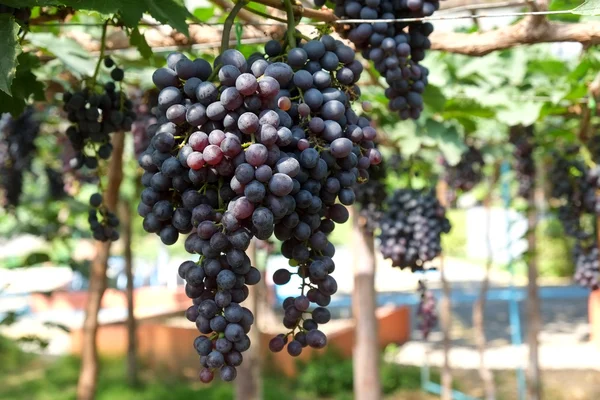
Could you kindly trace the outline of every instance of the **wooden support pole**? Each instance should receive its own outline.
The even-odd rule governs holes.
[[[364,229],[364,224],[358,212],[357,208],[353,208],[353,224],[354,280],[354,286],[352,300],[355,329],[355,343],[353,355],[354,395],[355,400],[379,400],[382,396],[380,377],[380,350],[378,344],[378,323],[376,315],[376,301],[375,278],[376,262],[373,235]]]

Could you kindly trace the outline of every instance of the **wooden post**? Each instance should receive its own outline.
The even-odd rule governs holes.
[[[98,313],[101,307],[101,302],[106,286],[106,276],[107,264],[110,253],[111,241],[105,243],[99,242],[95,243],[96,256],[91,265],[90,280],[83,331],[81,355],[82,356],[81,367],[77,388],[77,400],[94,400],[99,368],[96,341],[98,326]],[[123,174],[122,167],[122,161],[124,142],[124,132],[116,132],[112,137],[113,150],[108,169],[108,184],[104,196],[105,202],[110,211],[115,211],[118,202],[119,190]]]
[[[491,205],[493,189],[498,178],[499,169],[496,165],[494,175],[490,180],[490,185],[484,202],[484,206],[486,210],[486,236],[487,258],[485,273],[480,289],[478,298],[473,307],[473,319],[475,339],[478,349],[480,360],[479,374],[483,382],[485,397],[486,400],[495,400],[496,395],[493,372],[486,366],[485,360],[486,340],[484,318],[484,313],[487,293],[489,286],[489,277],[493,259],[493,252],[491,238]]]
[[[445,262],[443,253],[439,255],[440,261],[440,278],[442,285],[442,295],[440,303],[440,324],[443,336],[443,349],[444,359],[441,376],[441,381],[442,391],[441,396],[442,400],[452,400],[452,374],[449,355],[451,346],[451,336],[450,336],[452,316],[451,299],[451,291],[450,286],[446,278],[445,270],[444,266]],[[447,183],[441,179],[436,186],[436,195],[441,205],[447,208]]]
[[[136,347],[137,343],[136,332],[136,323],[134,311],[134,282],[133,269],[132,240],[131,211],[128,201],[122,201],[120,204],[122,233],[124,249],[125,269],[127,284],[125,293],[127,302],[127,335],[128,339],[127,356],[127,375],[129,386],[135,386],[138,384],[137,367],[137,356]]]
[[[264,277],[257,285],[249,286],[249,295],[246,301],[242,305],[250,309],[254,313],[255,321],[248,335],[251,341],[252,345],[249,350],[243,353],[244,361],[238,368],[238,373],[235,381],[236,395],[236,400],[263,400],[263,394],[262,364],[260,342],[261,335],[259,325],[259,317],[262,311],[261,306],[262,303],[261,298],[266,295]],[[249,257],[252,265],[258,268],[257,261],[256,241],[253,239],[247,251]]]
[[[538,291],[537,279],[538,273],[537,269],[536,240],[537,213],[535,201],[535,190],[531,190],[528,200],[528,209],[527,213],[528,225],[528,231],[527,235],[528,249],[527,265],[528,269],[527,302],[527,321],[528,328],[527,341],[529,350],[528,365],[526,374],[527,382],[527,400],[541,400],[541,376],[539,364],[539,356],[538,352],[539,348],[538,334],[541,327],[540,302]]]
[[[359,214],[357,208],[353,208],[353,231],[354,275],[354,286],[352,300],[355,325],[355,345],[353,355],[354,396],[355,400],[381,400],[381,386],[379,369],[380,361],[380,351],[378,343],[378,324],[376,316],[375,261],[374,241],[372,234],[365,230]]]

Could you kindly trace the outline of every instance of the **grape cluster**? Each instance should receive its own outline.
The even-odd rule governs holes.
[[[423,280],[419,280],[418,285],[418,291],[420,296],[420,300],[417,308],[418,328],[421,332],[424,339],[427,339],[432,330],[437,324],[438,318],[436,308],[436,300],[432,292],[428,290],[426,283]]]
[[[93,193],[90,198],[89,203],[91,207],[88,214],[88,220],[94,239],[103,242],[118,240],[120,236],[117,229],[120,223],[118,217],[110,211],[103,201],[103,196],[99,193]]]
[[[108,161],[112,152],[112,145],[110,141],[110,134],[117,131],[130,131],[137,114],[132,110],[133,104],[127,97],[126,93],[116,89],[116,85],[124,80],[124,71],[116,66],[112,58],[106,57],[103,61],[104,66],[111,70],[111,80],[104,85],[102,94],[97,93],[95,87],[87,87],[82,90],[64,93],[63,98],[64,105],[63,109],[68,115],[68,119],[72,124],[65,132],[75,152],[75,157],[70,160],[70,167],[78,170],[84,166],[92,170],[98,167],[100,159]],[[91,208],[89,212],[89,220],[94,238],[102,241],[117,240],[119,236],[115,229],[118,225],[118,218],[102,204],[102,194],[94,193],[90,199]],[[101,203],[94,206],[99,198]],[[100,218],[97,216],[100,210]]]
[[[48,182],[48,195],[50,199],[55,200],[59,200],[65,197],[66,194],[65,189],[65,185],[63,177],[62,171],[54,169],[50,167],[46,167],[45,171]]]
[[[352,23],[349,30],[341,33],[349,39],[362,54],[364,58],[373,62],[376,69],[389,86],[384,92],[389,101],[389,110],[398,113],[402,119],[418,119],[423,109],[423,99],[422,94],[428,82],[428,69],[419,63],[425,58],[425,51],[432,46],[428,37],[433,31],[433,25],[429,23],[413,22],[366,22],[357,24]],[[374,20],[407,18],[429,16],[439,8],[439,1],[409,0],[394,1],[390,0],[335,0],[334,13],[342,19],[355,19]],[[317,0],[316,5],[320,7],[323,1]]]
[[[575,263],[575,270],[574,279],[582,286],[592,289],[598,289],[598,278],[600,262],[598,258],[598,251],[596,241],[596,217],[600,212],[600,198],[597,193],[600,188],[600,167],[589,168],[582,157],[577,146],[571,146],[562,153],[556,152],[552,154],[553,163],[548,173],[551,186],[551,196],[557,204],[554,208],[566,234],[575,240],[575,246],[573,250],[573,259]]]
[[[378,165],[372,166],[369,172],[369,180],[364,183],[357,183],[354,188],[356,196],[356,203],[359,207],[359,212],[362,219],[364,229],[372,235],[378,227],[383,211],[383,206],[387,198],[386,173],[386,166],[383,162]]]
[[[149,90],[144,92],[140,91],[135,95],[131,97],[134,105],[133,109],[136,113],[136,117],[131,129],[134,141],[134,153],[136,157],[139,157],[148,147],[150,143],[150,138],[147,132],[148,128],[158,122],[157,117],[160,113],[157,108],[158,106],[158,90]]]
[[[350,215],[345,207],[355,202],[354,183],[367,180],[369,166],[382,160],[373,143],[376,133],[366,118],[359,118],[349,105],[360,95],[356,83],[363,69],[352,49],[327,34],[318,39],[300,43],[293,48],[272,40],[265,45],[266,56],[257,52],[246,59],[238,50],[227,50],[218,56],[213,66],[201,59],[191,60],[179,53],[168,55],[167,67],[156,70],[152,79],[160,91],[158,98],[158,122],[147,129],[151,143],[138,160],[145,172],[142,177],[144,188],[138,209],[145,231],[157,233],[166,245],[174,244],[181,234],[186,234],[185,247],[190,254],[200,254],[200,261],[182,264],[180,275],[187,281],[186,293],[194,302],[187,315],[204,335],[194,342],[203,366],[199,378],[204,382],[212,381],[215,369],[226,382],[235,378],[235,369],[242,361],[241,353],[250,345],[247,335],[253,320],[252,314],[239,305],[248,295],[247,285],[258,283],[260,276],[245,253],[252,238],[267,240],[273,235],[283,242],[281,251],[303,280],[301,295],[286,300],[283,323],[289,332],[275,337],[269,347],[279,352],[286,345],[290,355],[298,356],[304,346],[325,347],[326,337],[317,327],[331,319],[327,307],[338,286],[330,274],[335,268],[332,258],[335,250],[327,238],[336,224],[346,222]],[[293,273],[282,268],[274,273],[275,284],[286,284]],[[319,305],[311,311],[311,302]]]
[[[484,161],[483,156],[479,149],[471,145],[470,145],[462,155],[460,160],[456,165],[450,166],[445,159],[444,164],[445,170],[444,179],[453,190],[459,190],[465,192],[472,190],[483,178],[483,171]]]
[[[24,173],[30,170],[32,160],[36,152],[35,140],[39,133],[40,129],[40,125],[35,116],[35,112],[32,107],[28,107],[18,118],[14,118],[9,114],[3,114],[0,119],[0,206],[5,207],[9,206],[14,207],[18,206],[22,191]]]
[[[380,221],[381,233],[379,237],[380,243],[380,250],[384,258],[391,259],[392,265],[403,268],[408,267],[413,271],[425,269],[425,263],[432,260],[441,253],[441,233],[448,233],[451,227],[449,221],[445,216],[445,209],[438,201],[433,193],[426,191],[407,189],[399,189],[387,200],[387,209]]]
[[[534,189],[535,173],[535,164],[533,156],[533,152],[535,144],[534,139],[534,127],[531,125],[526,127],[520,126],[515,126],[510,129],[509,141],[514,145],[515,169],[519,184],[518,189],[518,196],[525,198],[530,198]]]
[[[574,280],[581,286],[594,290],[598,289],[600,286],[600,262],[598,248],[595,243],[586,248],[584,248],[577,243],[573,251],[574,253],[575,267]]]
[[[108,160],[112,152],[112,146],[110,142],[110,134],[117,131],[129,131],[136,117],[136,113],[132,109],[133,103],[126,98],[126,94],[116,88],[116,83],[122,81],[124,76],[123,70],[114,66],[114,61],[107,57],[104,62],[104,66],[113,68],[111,72],[112,81],[107,82],[104,86],[102,94],[96,93],[95,88],[87,88],[73,92],[65,92],[63,96],[64,110],[68,116],[68,120],[73,124],[66,130],[66,135],[77,154],[71,161],[71,166],[76,169],[84,167],[95,170],[98,166],[99,159]]]

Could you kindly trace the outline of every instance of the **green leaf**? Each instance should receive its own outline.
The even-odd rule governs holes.
[[[13,17],[7,14],[0,14],[0,49],[3,49],[2,53],[4,53],[0,59],[0,90],[11,96],[11,85],[16,72],[17,57],[21,50],[18,40],[19,25],[15,21]]]
[[[438,147],[443,154],[447,162],[451,165],[456,165],[460,160],[462,154],[466,148],[465,144],[458,131],[455,127],[447,123],[442,123],[429,119],[425,124],[425,129],[429,137],[435,140]]]
[[[49,33],[31,33],[28,37],[32,44],[43,49],[57,57],[69,70],[80,77],[93,75],[95,69],[96,61],[91,58],[89,52],[84,49],[80,44],[73,40],[65,37],[57,37]]]
[[[130,43],[136,47],[141,55],[145,59],[149,59],[154,54],[151,48],[148,44],[144,36],[137,27],[132,29],[130,36]]]
[[[600,15],[600,0],[586,0],[584,3],[572,10],[573,14],[593,16]]]
[[[437,87],[432,85],[428,85],[425,90],[423,94],[423,99],[426,108],[433,112],[442,112],[446,103],[446,99],[441,90]]]
[[[498,111],[497,116],[500,121],[510,126],[518,125],[520,124],[526,126],[532,125],[534,123],[538,120],[543,103],[539,102],[530,102],[514,101],[514,100],[507,103],[505,109]]]
[[[2,0],[0,3],[8,6],[17,8],[21,7],[50,6],[58,6],[62,5],[62,2],[57,0]]]
[[[27,256],[23,262],[22,267],[32,266],[40,264],[46,262],[50,261],[50,257],[47,253],[33,252],[35,253],[31,253]]]
[[[16,73],[11,86],[12,97],[0,90],[0,113],[8,112],[15,116],[22,113],[28,101],[32,96],[36,100],[45,100],[44,87],[43,82],[39,82],[31,70],[37,68],[40,64],[38,58],[30,53],[21,53],[17,58],[17,65]]]
[[[141,19],[146,8],[143,0],[130,0],[126,5],[125,3],[120,6],[118,11],[122,21],[129,27],[137,27],[140,20]]]
[[[579,4],[579,0],[552,0],[549,7],[549,11],[570,10],[574,8]],[[548,18],[550,20],[568,22],[578,22],[581,16],[572,14],[558,14],[556,15],[549,15]]]
[[[186,7],[180,2],[173,0],[144,0],[145,3],[151,15],[160,22],[168,24],[175,29],[189,37],[188,26],[186,22],[186,19],[190,14]]]
[[[193,16],[200,21],[205,22],[207,22],[210,18],[214,16],[214,6],[210,6],[208,7],[200,7],[196,8],[193,12]]]

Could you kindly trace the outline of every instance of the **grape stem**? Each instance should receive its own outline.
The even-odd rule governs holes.
[[[283,0],[285,7],[287,15],[287,25],[288,23],[287,32],[287,40],[290,48],[296,48],[295,25],[295,20],[294,11],[291,0]]]
[[[101,41],[100,46],[100,52],[99,56],[92,79],[92,88],[95,88],[98,74],[100,69],[100,66],[103,61],[106,48],[106,40],[107,30],[110,20],[111,19],[107,19],[104,23],[102,29]]]
[[[221,54],[229,48],[230,36],[231,30],[235,19],[238,13],[247,3],[245,0],[237,1],[227,17],[224,23],[222,38],[221,47]]]

